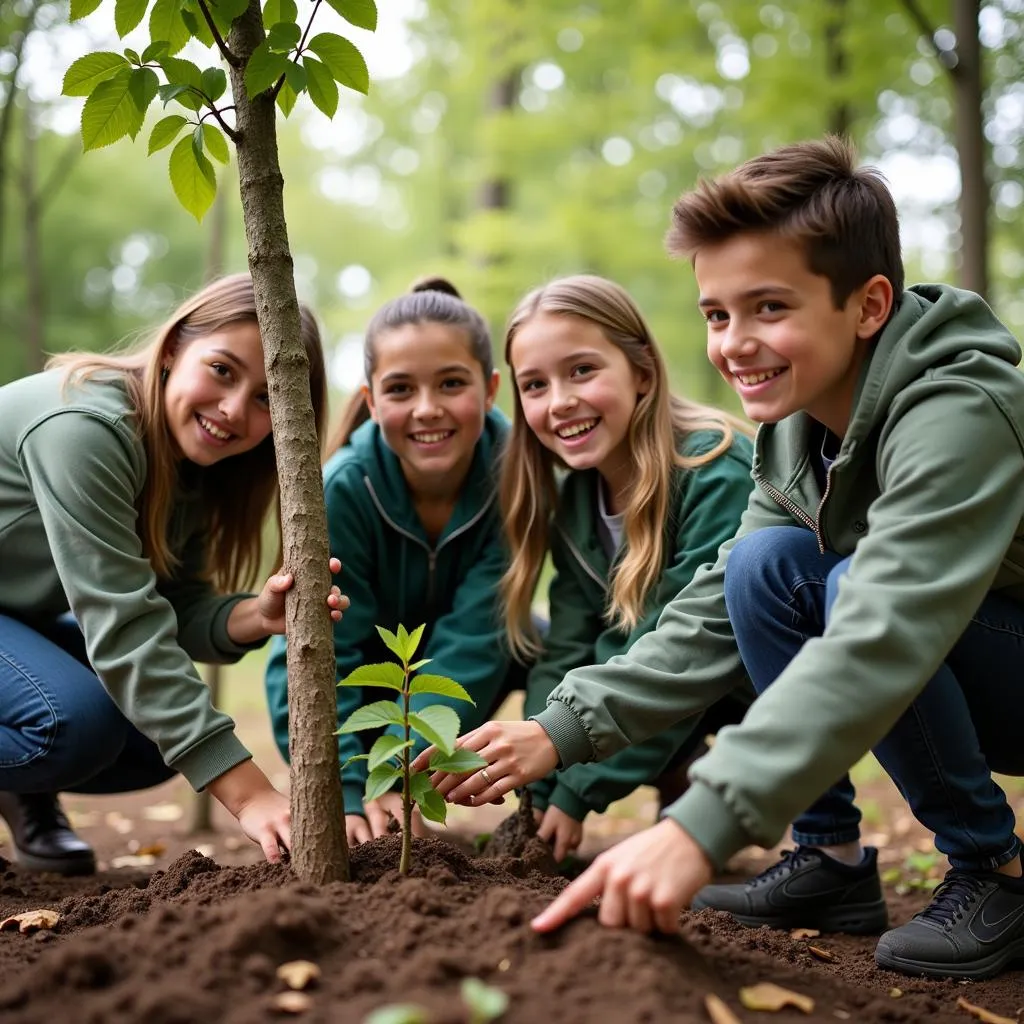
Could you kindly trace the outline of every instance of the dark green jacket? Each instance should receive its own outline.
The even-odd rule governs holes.
[[[607,625],[608,580],[613,566],[598,533],[597,471],[569,473],[563,484],[551,539],[551,553],[556,572],[549,589],[550,627],[541,657],[530,672],[524,714],[528,717],[542,710],[550,693],[570,670],[584,665],[601,664],[629,649],[637,639],[654,629],[665,606],[687,585],[700,565],[714,562],[719,546],[734,535],[753,486],[750,471],[753,444],[739,435],[727,451],[708,464],[674,473],[669,515],[665,525],[665,568],[649,595],[643,615],[631,631]],[[696,717],[681,721],[644,742],[632,745],[602,762],[574,765],[531,787],[537,808],[552,804],[582,822],[588,811],[600,812],[641,785],[651,784],[666,768],[697,725]],[[713,449],[722,439],[718,432],[702,431],[687,436],[679,452],[692,458]]]
[[[1016,368],[1022,351],[980,297],[947,286],[923,285],[908,290],[863,367],[847,432],[822,494],[808,440],[813,424],[802,412],[760,429],[755,445],[754,490],[738,536],[774,525],[801,525],[815,532],[822,548],[855,557],[839,591],[825,635],[809,642],[736,727],[721,732],[713,749],[690,770],[694,784],[669,811],[719,865],[746,844],[774,845],[791,820],[885,735],[934,674],[990,589],[1024,601],[1024,379]],[[577,669],[556,689],[538,719],[555,742],[563,765],[607,756],[707,707],[743,678],[742,666],[727,616],[722,588],[731,543],[666,609],[655,630],[604,666]]]
[[[464,732],[485,722],[501,690],[510,662],[497,611],[497,586],[507,564],[496,501],[495,464],[509,425],[501,412],[489,413],[464,487],[448,525],[435,545],[430,545],[417,515],[398,458],[385,443],[376,423],[363,424],[325,466],[324,479],[331,552],[342,560],[342,571],[335,580],[352,603],[334,630],[338,680],[360,665],[393,660],[374,627],[427,626],[418,657],[432,659],[428,671],[456,679],[471,693],[477,705],[433,695],[413,696],[412,705],[446,703],[458,713]],[[287,679],[284,638],[274,638],[266,671],[266,686],[275,738],[283,756],[288,757]],[[395,697],[394,691],[372,688],[338,687],[338,724],[361,704]],[[367,763],[361,759],[342,770],[346,813],[361,813]],[[365,732],[338,736],[340,761],[368,750]]]
[[[45,623],[70,611],[81,628],[93,670],[124,715],[157,746],[166,762],[198,789],[251,756],[235,735],[233,720],[216,709],[191,660],[231,663],[254,646],[233,644],[225,627],[232,608],[245,594],[220,595],[203,579],[207,533],[200,492],[180,488],[174,496],[169,527],[170,548],[180,561],[174,580],[158,579],[143,552],[137,529],[137,505],[147,475],[147,460],[133,405],[120,378],[110,377],[64,388],[64,371],[47,371],[0,387],[0,611],[25,621]]]

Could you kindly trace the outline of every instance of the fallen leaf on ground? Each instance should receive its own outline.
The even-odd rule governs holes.
[[[957,1000],[957,1006],[965,1011],[969,1014],[985,1024],[1017,1024],[1017,1021],[1007,1017],[999,1015],[971,1003],[962,997]]]
[[[122,855],[111,859],[110,863],[110,867],[114,868],[135,867],[145,867],[152,866],[155,862],[156,858],[151,855]]]
[[[118,811],[107,812],[104,820],[108,827],[120,834],[127,834],[133,830],[134,826],[133,822]]]
[[[903,993],[901,989],[895,987],[890,989],[889,994],[891,998],[897,999],[902,997]]]
[[[511,966],[511,960],[508,958],[504,958],[498,963],[497,967],[498,971],[503,972],[508,971]]]
[[[812,1013],[814,1008],[814,1000],[807,996],[793,992],[769,982],[763,982],[752,986],[741,988],[739,994],[740,1001],[744,1007],[750,1010],[776,1012],[788,1006],[792,1006],[806,1014]]]
[[[302,992],[294,991],[286,991],[274,995],[270,1002],[271,1008],[280,1012],[294,1014],[300,1014],[312,1008],[313,1002],[311,997]]]
[[[710,993],[705,996],[705,1007],[712,1024],[741,1024],[738,1018],[724,1001],[715,994]]]
[[[162,842],[154,842],[149,844],[143,845],[137,840],[131,840],[128,844],[128,849],[129,853],[140,856],[149,856],[158,857],[166,852],[166,845]]]
[[[809,944],[808,951],[816,958],[826,962],[835,962],[836,956],[833,952],[827,949]]]
[[[308,960],[296,960],[283,963],[276,970],[277,977],[285,982],[290,989],[297,990],[305,989],[310,983],[318,980],[321,976],[321,971],[318,965]]]
[[[179,820],[183,816],[184,812],[183,808],[178,804],[174,803],[164,803],[145,807],[142,813],[144,818],[151,821],[164,822],[171,822]]]
[[[39,909],[8,917],[0,923],[0,931],[9,930],[17,930],[24,935],[43,929],[52,929],[61,916],[55,911],[47,909]]]
[[[795,928],[790,933],[790,937],[795,940],[802,940],[819,937],[821,933],[819,930],[811,928]]]

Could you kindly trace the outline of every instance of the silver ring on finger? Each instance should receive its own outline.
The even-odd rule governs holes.
[[[492,780],[489,775],[486,768],[482,768],[480,773],[485,782],[489,785],[493,785]]]

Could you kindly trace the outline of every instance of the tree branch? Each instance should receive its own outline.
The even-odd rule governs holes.
[[[309,34],[314,19],[323,0],[316,0],[314,7],[306,26],[295,51],[295,61],[297,62],[303,51],[304,45]],[[287,77],[282,75],[280,79],[275,83],[271,95],[271,97],[275,102]]]
[[[917,25],[920,31],[928,40],[939,62],[954,79],[958,75],[959,59],[956,50],[940,47],[936,41],[936,33],[923,10],[917,0],[902,0],[903,5],[911,18]]]
[[[198,5],[211,32],[218,48],[225,60],[233,67],[241,67],[241,59],[229,49],[225,41],[221,35],[213,19],[205,0],[198,0]]]
[[[222,129],[231,141],[237,145],[241,136],[237,130],[229,126],[223,118],[221,110],[217,108],[204,96],[209,105],[208,114],[212,114]],[[233,105],[222,109],[225,111],[234,109]],[[202,120],[208,115],[204,114],[200,119]]]

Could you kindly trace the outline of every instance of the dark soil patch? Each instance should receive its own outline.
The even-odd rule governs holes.
[[[506,992],[511,1000],[504,1022],[707,1022],[703,996],[713,991],[745,1021],[761,1019],[771,1024],[810,1019],[791,1010],[767,1016],[740,1008],[738,987],[767,979],[815,999],[814,1020],[946,1024],[970,1020],[954,1006],[959,995],[1013,1019],[1024,1000],[1024,974],[1017,971],[981,985],[917,981],[874,969],[870,940],[825,936],[812,943],[835,954],[835,961],[823,962],[786,933],[747,930],[712,912],[685,916],[681,938],[660,940],[604,929],[589,915],[549,938],[534,935],[529,920],[565,882],[531,870],[522,858],[473,859],[439,839],[417,840],[413,876],[398,876],[399,837],[389,836],[353,850],[354,883],[318,887],[297,882],[285,866],[221,867],[196,852],[188,853],[148,881],[136,874],[66,880],[0,869],[0,910],[5,914],[49,905],[63,915],[54,933],[0,933],[0,1018],[7,1024],[33,1024],[72,1019],[78,1024],[192,1024],[199,1021],[239,1024],[283,1019],[270,1002],[285,986],[275,977],[276,966],[290,959],[312,959],[323,971],[302,1022],[359,1022],[380,1005],[417,1002],[437,1024],[461,1024],[469,1019],[457,993],[463,977],[476,977]],[[916,905],[896,906],[896,919],[904,920]]]

